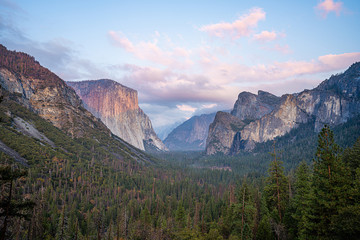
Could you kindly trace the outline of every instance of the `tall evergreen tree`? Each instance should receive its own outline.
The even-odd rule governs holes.
[[[180,228],[184,228],[186,224],[186,215],[185,210],[181,202],[180,202],[176,211],[175,215],[175,219],[178,227]]]
[[[269,176],[266,180],[266,185],[264,189],[266,196],[267,203],[269,208],[270,212],[275,209],[276,209],[278,219],[281,223],[284,213],[284,211],[288,202],[289,197],[288,194],[288,180],[284,173],[284,168],[282,165],[282,161],[277,160],[276,154],[274,151],[274,161],[271,162],[269,170]]]
[[[295,188],[295,195],[291,202],[292,202],[292,207],[294,210],[291,216],[291,220],[293,220],[293,225],[295,225],[295,229],[293,229],[295,235],[297,235],[299,239],[307,239],[309,238],[306,233],[309,226],[309,217],[310,219],[309,213],[310,209],[311,189],[311,172],[309,166],[303,160],[300,164],[295,173],[296,178],[294,186]]]
[[[285,234],[285,230],[283,224],[283,220],[284,212],[288,204],[289,200],[289,196],[288,191],[289,191],[288,184],[288,180],[284,173],[284,168],[282,165],[282,161],[278,161],[275,148],[275,142],[274,144],[274,153],[272,154],[274,158],[270,165],[269,172],[269,176],[266,180],[266,185],[264,189],[267,204],[272,217],[272,223],[273,229],[278,239],[283,238]]]
[[[343,187],[344,196],[341,199],[341,201],[339,208],[339,214],[334,218],[338,223],[336,226],[336,230],[341,238],[356,239],[360,234],[360,137],[352,148],[346,150],[344,154],[343,159],[345,166],[345,170],[348,174],[346,175],[349,179]]]
[[[4,166],[0,166],[0,187],[1,191],[0,200],[0,217],[2,224],[0,234],[0,240],[8,239],[9,234],[12,234],[7,232],[9,224],[12,218],[17,217],[24,218],[29,220],[30,215],[29,211],[33,208],[34,204],[33,202],[27,199],[16,199],[15,196],[16,196],[15,187],[16,180],[27,175],[27,171],[16,169],[12,169],[11,166],[6,165]]]
[[[313,192],[310,206],[311,212],[310,234],[317,239],[330,239],[339,238],[337,229],[339,223],[336,219],[339,214],[339,209],[342,204],[342,200],[347,196],[345,188],[349,184],[346,171],[340,157],[340,150],[338,146],[334,141],[333,133],[327,125],[321,131],[318,137],[318,145],[314,161],[314,169],[312,185]]]

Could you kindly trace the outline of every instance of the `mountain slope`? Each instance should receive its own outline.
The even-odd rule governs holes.
[[[68,85],[73,88],[83,101],[86,109],[102,120],[102,121],[113,133],[132,145],[142,150],[155,148],[161,150],[166,150],[165,146],[153,130],[151,122],[148,116],[139,108],[138,103],[137,91],[124,86],[112,80],[104,79],[100,80],[75,82],[67,82]]]
[[[18,103],[20,103],[36,113],[43,118],[50,121],[55,126],[63,130],[74,137],[81,137],[87,135],[90,128],[95,128],[110,134],[110,132],[103,123],[94,117],[91,113],[84,109],[80,99],[72,88],[68,87],[62,79],[47,69],[43,67],[32,57],[24,53],[12,51],[8,51],[4,46],[0,45],[0,85],[7,91],[11,93]]]
[[[12,51],[8,51],[4,46],[0,45],[0,78],[1,94],[4,100],[1,104],[2,118],[2,122],[6,123],[1,129],[4,134],[0,140],[6,145],[16,151],[24,151],[25,145],[19,146],[14,142],[12,147],[8,145],[15,136],[13,133],[20,135],[25,135],[31,139],[36,139],[44,145],[49,145],[51,149],[62,148],[66,152],[77,152],[72,150],[74,146],[81,148],[76,140],[83,142],[88,142],[92,144],[95,149],[96,145],[104,151],[105,149],[117,160],[131,159],[137,162],[149,162],[150,158],[142,152],[119,139],[114,138],[109,130],[103,123],[84,108],[80,99],[72,88],[68,87],[64,81],[47,69],[43,67],[32,57],[24,53]],[[65,140],[58,143],[59,136]],[[4,137],[6,134],[10,134],[8,138]],[[21,156],[29,160],[29,157]]]
[[[179,150],[183,151],[190,150],[203,150],[205,149],[209,126],[213,121],[215,117],[215,112],[210,114],[203,114],[199,116],[194,116],[177,127],[170,133],[164,141],[164,144],[171,150],[179,151]]]
[[[230,138],[225,130],[222,135],[218,132],[216,136],[209,134],[207,148],[211,148],[212,139],[226,138],[226,148],[229,142],[232,142],[231,154],[235,154],[244,151],[250,151],[254,148],[256,143],[266,142],[287,133],[292,129],[296,128],[303,123],[314,122],[314,132],[320,131],[324,124],[335,126],[345,122],[357,115],[360,111],[360,85],[360,63],[354,63],[348,70],[341,74],[336,75],[324,81],[317,87],[311,90],[305,90],[301,93],[284,95],[280,98],[272,97],[262,102],[272,107],[252,107],[259,106],[258,102],[257,97],[249,93],[241,93],[238,95],[244,97],[235,103],[232,113],[241,119],[250,119],[249,123],[241,130],[236,133],[236,137]],[[220,150],[217,152],[228,153],[227,151]],[[253,111],[249,111],[247,107],[249,105]],[[214,154],[214,152],[206,152],[209,154]],[[264,109],[264,111],[259,111],[259,109]]]

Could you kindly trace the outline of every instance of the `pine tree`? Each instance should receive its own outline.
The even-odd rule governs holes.
[[[271,162],[269,170],[269,176],[266,180],[267,184],[264,189],[266,195],[267,203],[271,213],[272,209],[276,209],[279,222],[282,222],[283,214],[284,216],[284,211],[288,202],[288,180],[284,173],[284,168],[282,165],[282,161],[277,160],[276,154],[274,148],[274,161]]]
[[[185,210],[182,204],[183,203],[179,203],[178,207],[176,211],[175,219],[179,228],[183,228],[185,227],[186,219]]]
[[[258,208],[259,213],[260,217],[259,224],[256,234],[256,239],[260,239],[269,240],[273,239],[271,226],[270,223],[270,215],[266,202],[266,200],[264,195],[261,195],[260,198],[260,202]]]
[[[272,220],[271,222],[275,233],[278,239],[282,238],[285,234],[284,231],[283,220],[284,212],[288,204],[289,200],[289,196],[288,191],[289,191],[288,184],[288,180],[284,173],[284,169],[282,165],[282,162],[277,159],[275,148],[275,142],[274,144],[274,153],[272,154],[274,158],[270,165],[269,172],[269,176],[266,180],[266,185],[264,189],[266,200],[270,213],[272,216]]]
[[[66,215],[65,208],[65,206],[63,206],[60,214],[58,222],[58,226],[55,238],[57,240],[64,240],[69,239],[68,235],[68,219]]]
[[[360,137],[352,148],[346,150],[343,157],[343,161],[345,165],[345,171],[350,174],[344,175],[349,177],[348,183],[344,185],[342,192],[344,192],[339,208],[339,214],[333,219],[339,223],[335,226],[339,237],[343,238],[354,239],[360,235]]]
[[[7,238],[9,233],[7,232],[9,224],[12,218],[17,217],[24,218],[29,221],[30,214],[30,210],[34,207],[35,203],[27,199],[16,200],[14,196],[16,196],[15,191],[15,181],[18,179],[27,175],[27,171],[16,169],[12,169],[12,166],[5,165],[7,166],[0,166],[0,187],[1,191],[0,200],[0,219],[2,219],[2,223],[0,235],[0,239],[3,240]]]
[[[295,188],[295,195],[292,201],[293,209],[295,209],[291,216],[294,223],[296,229],[294,229],[295,235],[297,235],[299,239],[307,239],[309,238],[306,233],[309,227],[309,217],[310,219],[309,213],[310,209],[311,189],[311,173],[308,165],[303,161],[298,167],[295,174],[296,178],[294,186]]]
[[[342,204],[342,199],[347,196],[345,187],[349,184],[346,171],[340,157],[340,150],[338,146],[334,141],[333,133],[327,125],[321,131],[318,137],[318,145],[314,161],[314,169],[312,185],[313,192],[310,206],[311,214],[311,221],[309,226],[310,230],[309,233],[314,237],[320,239],[333,239],[338,237],[337,230],[339,222],[336,221],[336,217]]]

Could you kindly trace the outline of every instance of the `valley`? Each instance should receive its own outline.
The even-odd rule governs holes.
[[[139,106],[137,91],[112,80],[107,79],[66,82],[26,53],[11,51],[0,44],[0,178],[1,182],[0,211],[0,239],[251,239],[355,239],[360,233],[359,221],[360,193],[359,179],[360,163],[360,62],[353,63],[345,72],[332,76],[313,89],[279,97],[264,91],[239,93],[232,110],[194,116],[173,130],[163,142],[157,137],[149,118]]]

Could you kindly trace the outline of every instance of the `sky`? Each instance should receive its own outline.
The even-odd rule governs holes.
[[[316,87],[319,83],[334,74],[345,71],[353,62],[360,61],[360,0],[317,0],[295,1],[282,0],[270,1],[216,1],[206,0],[138,1],[104,0],[100,1],[84,0],[0,0],[0,43],[12,50],[25,52],[33,56],[44,66],[48,68],[66,81],[92,80],[109,78],[138,91],[139,105],[150,118],[154,127],[157,132],[181,122],[193,116],[232,108],[240,92],[247,91],[255,93],[259,90],[268,91],[278,96]]]

